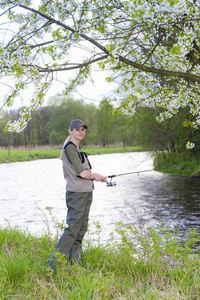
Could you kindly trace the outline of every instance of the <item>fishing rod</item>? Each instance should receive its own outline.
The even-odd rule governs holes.
[[[105,185],[108,187],[112,186],[116,186],[116,183],[111,181],[113,180],[112,179],[115,177],[127,175],[134,174],[136,174],[144,172],[149,172],[154,171],[154,169],[150,169],[150,170],[137,171],[125,173],[118,174],[112,175],[110,175],[104,178],[110,178],[110,182],[109,182]]]

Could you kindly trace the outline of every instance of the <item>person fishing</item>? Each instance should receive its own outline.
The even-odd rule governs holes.
[[[82,242],[88,227],[89,213],[92,201],[94,185],[93,181],[107,182],[106,177],[97,173],[91,173],[91,166],[86,153],[82,152],[79,147],[80,143],[84,138],[87,127],[82,120],[76,119],[71,121],[69,128],[69,137],[65,140],[61,154],[61,158],[63,162],[63,169],[64,177],[66,180],[66,204],[68,209],[67,214],[66,222],[68,226],[65,229],[49,259],[48,266],[55,270],[56,266],[56,253],[59,252],[66,255],[69,254],[69,259],[70,263],[76,262],[80,264],[81,258]]]

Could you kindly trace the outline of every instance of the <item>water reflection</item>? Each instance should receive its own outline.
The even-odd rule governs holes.
[[[91,209],[90,218],[91,228],[93,223],[98,220],[102,227],[102,232],[101,237],[103,241],[108,240],[110,232],[114,231],[116,222],[121,221],[128,224],[148,226],[154,227],[164,222],[166,226],[170,226],[175,229],[180,228],[183,236],[190,227],[200,227],[199,221],[200,211],[200,180],[195,178],[189,179],[170,175],[154,171],[122,176],[115,178],[117,185],[113,187],[108,187],[103,183],[96,183],[95,187],[93,204]],[[4,227],[9,223],[12,226],[19,226],[24,229],[27,228],[33,233],[40,234],[46,227],[45,223],[47,215],[49,222],[50,230],[54,232],[52,220],[45,208],[48,206],[58,221],[65,220],[66,215],[65,198],[65,182],[63,178],[61,161],[57,159],[51,159],[28,162],[5,164],[0,165],[0,225]],[[141,171],[153,169],[153,160],[148,153],[128,153],[124,154],[112,154],[91,156],[90,159],[93,166],[93,171],[108,175],[137,171]],[[92,228],[91,235],[93,239],[97,238]]]

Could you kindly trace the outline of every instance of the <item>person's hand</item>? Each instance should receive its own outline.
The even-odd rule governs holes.
[[[94,179],[95,181],[106,182],[107,184],[108,180],[107,182],[107,177],[106,177],[102,175],[97,173],[93,173]]]
[[[96,181],[104,182],[108,183],[107,179],[106,179],[107,177],[97,173],[92,173],[87,170],[85,170],[79,174],[82,178],[95,180]]]

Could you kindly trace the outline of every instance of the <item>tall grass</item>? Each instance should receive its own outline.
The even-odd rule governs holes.
[[[99,234],[99,241],[95,245],[90,239],[90,233],[85,240],[82,261],[81,265],[70,265],[66,256],[61,255],[58,260],[57,272],[53,274],[46,269],[48,259],[57,241],[57,237],[52,239],[50,232],[39,237],[15,228],[0,229],[0,299],[95,299],[200,299],[200,265],[198,245],[200,238],[196,230],[191,230],[184,241],[180,241],[178,233],[163,225],[156,229],[145,228],[139,228],[131,226],[126,226],[121,223],[116,224],[116,232],[112,233],[110,240],[107,244],[101,243],[101,225],[96,222],[96,229]]]

